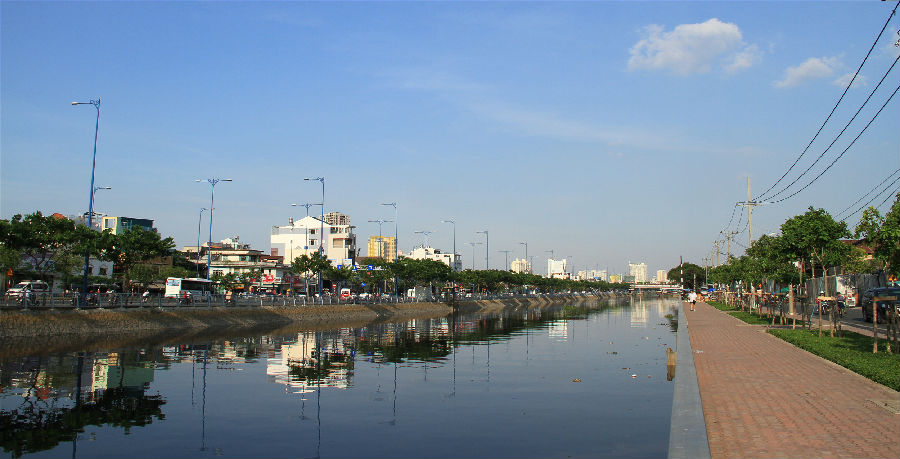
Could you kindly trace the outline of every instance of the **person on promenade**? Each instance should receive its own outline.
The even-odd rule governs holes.
[[[696,292],[692,290],[688,296],[688,300],[689,300],[691,304],[690,311],[694,311],[695,309],[695,305],[697,298],[697,294]]]

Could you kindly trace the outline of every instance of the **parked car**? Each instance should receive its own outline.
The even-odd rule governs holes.
[[[867,290],[860,299],[864,320],[868,322],[872,321],[873,313],[873,298],[877,297],[892,296],[900,297],[900,287],[880,287]],[[878,322],[883,324],[886,320],[887,312],[889,306],[895,308],[896,313],[900,313],[900,300],[892,302],[879,302],[878,307]]]
[[[50,292],[50,287],[46,282],[42,281],[27,280],[18,283],[7,291],[8,295],[12,298],[18,298],[23,294],[26,289],[31,290],[33,294],[38,295],[44,294]]]

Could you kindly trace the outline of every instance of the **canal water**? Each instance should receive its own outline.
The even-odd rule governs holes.
[[[675,299],[600,301],[588,304],[453,316],[324,331],[297,332],[286,336],[237,336],[210,341],[13,358],[0,362],[0,435],[4,457],[626,457],[664,457],[667,453],[673,389],[665,348],[675,348]]]

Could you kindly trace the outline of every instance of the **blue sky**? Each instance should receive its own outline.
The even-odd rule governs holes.
[[[216,185],[213,240],[237,235],[257,248],[268,250],[270,228],[306,213],[290,204],[320,201],[320,185],[303,177],[326,177],[326,210],[350,214],[365,255],[364,240],[379,229],[367,220],[393,219],[393,209],[378,204],[398,201],[401,250],[424,242],[414,231],[431,230],[430,245],[451,250],[451,227],[440,220],[456,219],[457,245],[466,267],[472,267],[472,241],[485,241],[476,231],[489,230],[491,267],[523,254],[525,240],[539,272],[545,269],[549,249],[576,266],[624,271],[628,262],[646,262],[651,272],[676,266],[680,256],[701,265],[730,221],[732,230],[744,228],[747,217],[733,211],[735,203],[746,199],[746,177],[751,177],[755,197],[778,180],[815,135],[895,6],[892,2],[277,2],[272,3],[208,2],[0,2],[0,135],[0,218],[36,211],[75,214],[87,211],[95,109],[69,104],[103,96],[95,184],[113,188],[96,192],[95,211],[155,220],[160,232],[182,245],[196,244],[199,208],[209,206],[210,185],[193,181],[217,176],[235,181]],[[783,221],[813,205],[837,214],[900,166],[900,113],[896,97],[828,173],[794,198],[754,209],[754,236],[775,231]],[[783,184],[789,183],[822,152],[867,97],[898,55],[896,15],[829,123]],[[895,68],[842,138],[809,173],[814,176],[847,146],[896,88],[899,70]],[[484,268],[484,244],[475,248],[475,268]],[[737,240],[747,245],[746,231]]]

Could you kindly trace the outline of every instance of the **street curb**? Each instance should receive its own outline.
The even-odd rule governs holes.
[[[684,314],[685,302],[678,309],[678,326],[676,334],[676,363],[675,382],[671,419],[668,455],[668,459],[685,459],[689,458],[706,459],[711,457],[702,405],[687,320]]]

